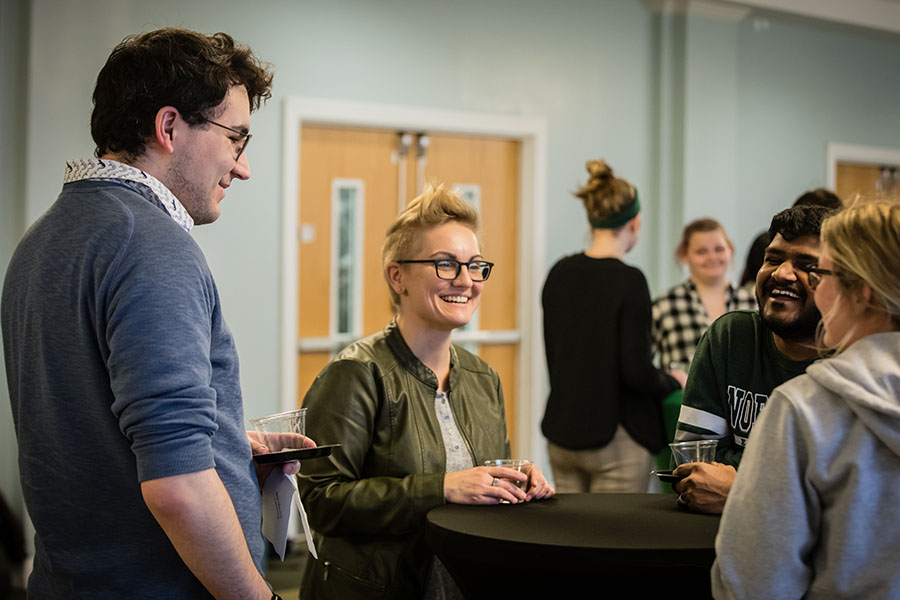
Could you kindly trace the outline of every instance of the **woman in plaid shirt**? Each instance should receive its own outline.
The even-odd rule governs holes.
[[[699,340],[710,324],[724,313],[736,310],[752,310],[757,308],[756,299],[749,291],[731,284],[727,279],[727,271],[732,262],[734,253],[733,245],[719,222],[710,218],[701,218],[690,223],[684,228],[681,240],[676,250],[676,258],[689,267],[690,275],[687,280],[654,299],[652,307],[652,341],[654,355],[659,355],[661,368],[668,370],[677,369],[687,370]]]

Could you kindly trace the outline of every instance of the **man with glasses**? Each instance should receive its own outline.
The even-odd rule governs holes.
[[[60,197],[25,235],[10,263],[3,290],[2,323],[7,374],[19,448],[19,464],[25,500],[36,531],[34,569],[29,582],[29,597],[273,598],[260,569],[264,547],[260,531],[260,482],[266,472],[254,472],[251,455],[266,450],[246,435],[235,346],[224,320],[216,285],[202,252],[189,234],[193,225],[215,222],[228,186],[251,175],[246,153],[251,112],[270,96],[272,75],[248,48],[237,45],[228,34],[204,35],[180,29],[165,29],[127,38],[113,50],[95,83],[91,129],[98,158],[69,161]]]
[[[819,355],[815,337],[820,314],[814,303],[813,291],[824,272],[818,266],[821,221],[833,211],[821,206],[796,206],[779,213],[772,219],[768,234],[770,242],[756,280],[756,289],[759,311],[737,311],[726,314],[713,323],[701,340],[691,366],[675,436],[676,441],[718,439],[715,464],[693,463],[679,467],[674,474],[686,476],[674,487],[680,494],[679,501],[700,512],[721,513],[753,425],[774,388],[804,371]]]

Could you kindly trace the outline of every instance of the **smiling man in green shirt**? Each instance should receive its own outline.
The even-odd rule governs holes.
[[[781,212],[773,217],[769,231],[770,243],[766,249],[764,262],[757,275],[756,290],[760,311],[737,311],[724,315],[712,325],[701,340],[692,363],[675,437],[676,441],[717,439],[716,464],[693,463],[679,467],[675,473],[686,477],[675,486],[681,503],[701,512],[721,513],[753,426],[773,389],[788,380],[804,372],[807,366],[820,355],[815,343],[816,328],[820,318],[809,282],[809,268],[817,266],[819,254],[819,233],[822,221],[832,211],[819,206],[798,206]]]

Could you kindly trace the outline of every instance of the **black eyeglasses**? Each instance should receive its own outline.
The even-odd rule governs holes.
[[[464,262],[453,259],[424,259],[422,260],[397,260],[396,262],[401,264],[422,263],[433,263],[437,277],[444,280],[454,280],[460,275],[462,267],[465,266],[471,280],[475,282],[482,282],[488,279],[495,263],[479,260]]]
[[[830,276],[834,275],[833,271],[816,267],[809,266],[801,270],[807,273],[808,282],[810,289],[815,290],[824,276]]]
[[[252,136],[252,134],[235,129],[209,119],[204,119],[205,122],[212,124],[236,134],[239,138],[230,138],[236,151],[235,160],[239,160],[240,157],[245,150]]]

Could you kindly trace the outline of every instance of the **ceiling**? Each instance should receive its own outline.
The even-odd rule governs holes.
[[[714,0],[713,4],[728,5],[739,7],[761,9],[808,17],[880,31],[900,34],[900,0]]]
[[[756,18],[764,18],[768,14],[777,14],[799,18],[810,18],[840,26],[894,36],[900,33],[900,0],[644,0],[645,4],[654,12],[696,14],[721,19],[737,21],[752,13]]]

